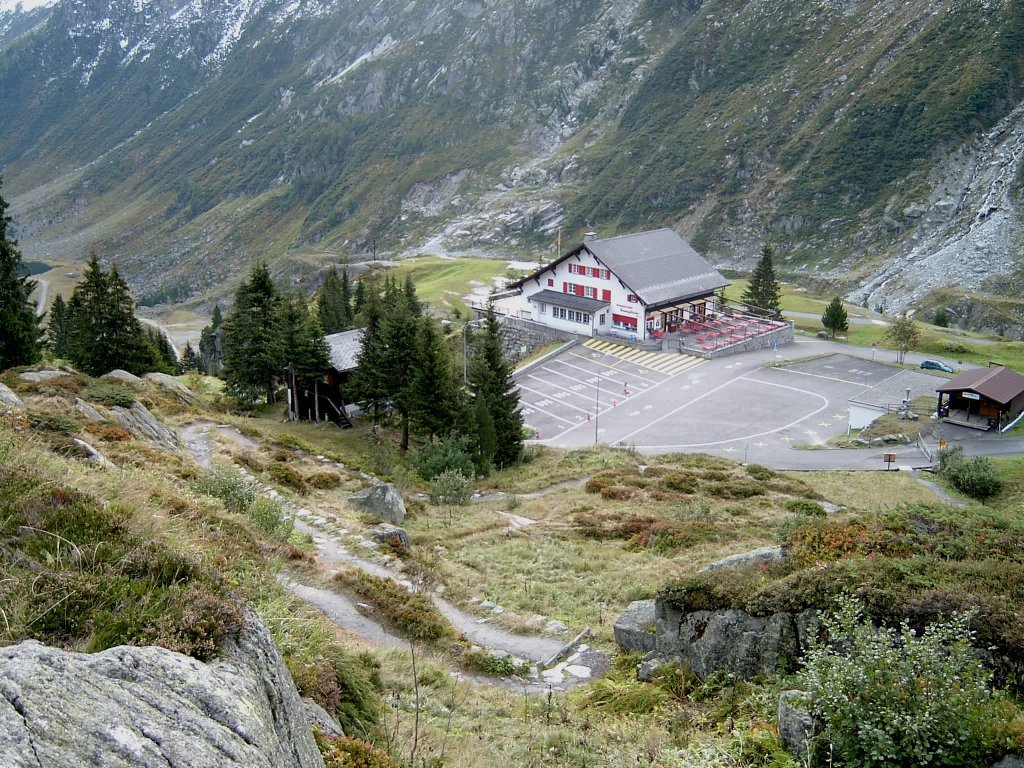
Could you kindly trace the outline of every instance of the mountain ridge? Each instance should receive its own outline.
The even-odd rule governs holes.
[[[723,266],[748,266],[763,241],[773,242],[786,273],[818,277],[864,304],[889,311],[930,304],[949,285],[984,293],[999,274],[1014,282],[1023,247],[1020,206],[1024,83],[1024,10],[1021,0],[921,0],[899,5],[873,0],[803,4],[712,0],[674,4],[656,0],[485,2],[332,4],[273,0],[120,0],[111,4],[66,0],[48,8],[0,13],[0,158],[25,252],[35,259],[98,246],[104,258],[117,261],[139,295],[182,298],[207,294],[263,256],[288,275],[375,252],[535,253],[591,228],[609,234],[669,224]]]

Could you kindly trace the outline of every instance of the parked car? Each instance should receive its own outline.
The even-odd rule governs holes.
[[[948,373],[955,373],[954,368],[946,364],[936,360],[926,359],[920,363],[920,368],[925,369],[942,371]]]

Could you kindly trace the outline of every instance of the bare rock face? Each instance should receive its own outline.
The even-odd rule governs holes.
[[[405,505],[399,493],[391,483],[375,485],[351,495],[347,500],[350,504],[375,516],[383,521],[398,524],[404,521],[406,513]]]
[[[706,566],[702,571],[708,571],[724,569],[733,569],[754,566],[768,565],[780,562],[785,558],[781,546],[766,546],[728,557]]]
[[[214,662],[206,663],[157,647],[119,647],[95,654],[71,653],[30,641],[0,649],[0,755],[5,768],[73,766],[115,768],[323,768],[304,709],[293,682],[265,627],[254,613],[247,611],[245,628]]]
[[[777,720],[780,742],[803,765],[808,757],[813,755],[813,747],[816,734],[820,731],[820,726],[810,711],[810,695],[798,690],[788,690],[780,693]]]
[[[181,402],[187,405],[193,404],[198,401],[196,395],[185,385],[173,377],[167,374],[159,372],[145,373],[142,378],[146,381],[153,383],[173,396]]]
[[[13,409],[21,410],[25,408],[23,401],[9,388],[0,382],[0,405],[6,406]]]
[[[132,405],[130,409],[119,406],[113,406],[111,410],[124,427],[135,436],[148,441],[159,447],[169,450],[177,450],[180,444],[176,431],[160,422],[140,403],[136,401]]]

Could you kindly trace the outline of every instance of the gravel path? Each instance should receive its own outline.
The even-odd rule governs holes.
[[[544,691],[550,686],[567,687],[588,680],[607,667],[607,656],[582,644],[566,652],[567,638],[513,633],[480,617],[462,610],[434,593],[431,599],[456,630],[472,643],[540,664],[563,652],[567,658],[538,673],[526,686]],[[293,506],[296,529],[310,536],[316,549],[320,563],[327,568],[354,567],[374,576],[393,580],[409,588],[413,586],[401,571],[384,564],[354,554],[342,541],[349,532],[330,523],[309,509]],[[281,584],[296,596],[316,607],[339,626],[376,644],[384,646],[405,645],[405,641],[371,618],[361,613],[351,598],[338,592],[304,584],[287,577],[281,577]],[[182,428],[182,436],[189,452],[199,466],[210,466],[215,449],[210,439],[211,432],[216,431],[225,438],[248,449],[259,449],[258,443],[243,435],[233,427],[203,420]],[[509,514],[512,525],[525,526],[535,521]],[[538,495],[560,487],[571,487],[573,481],[540,491]],[[508,684],[497,679],[484,678],[496,684]]]

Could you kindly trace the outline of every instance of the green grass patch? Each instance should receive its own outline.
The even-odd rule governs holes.
[[[409,274],[414,282],[418,298],[433,307],[443,317],[454,313],[458,317],[469,319],[471,313],[463,297],[484,285],[488,290],[494,286],[493,278],[506,274],[507,262],[503,260],[472,258],[461,258],[453,259],[431,256],[403,260],[392,272],[401,283]]]
[[[409,639],[431,643],[452,639],[456,636],[455,631],[429,598],[420,593],[411,593],[392,580],[373,576],[362,572],[353,570],[338,573],[333,577],[336,583],[372,604],[380,613],[384,622]]]

